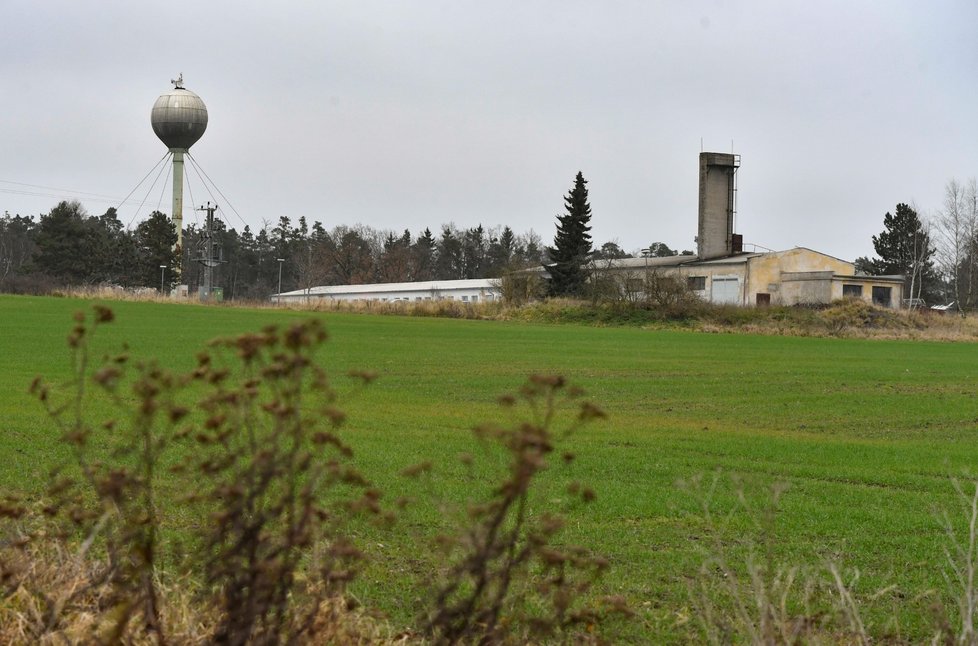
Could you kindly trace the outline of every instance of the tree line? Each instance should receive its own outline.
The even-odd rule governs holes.
[[[612,240],[593,250],[589,233],[590,208],[583,175],[578,173],[574,187],[565,199],[566,214],[559,217],[554,247],[546,247],[536,232],[516,233],[508,226],[460,228],[451,223],[442,225],[435,234],[429,227],[419,232],[380,230],[364,225],[338,225],[328,231],[321,222],[280,217],[277,224],[265,223],[256,234],[247,224],[240,232],[215,218],[209,238],[201,225],[192,224],[183,229],[183,249],[175,253],[176,233],[169,216],[156,210],[132,231],[123,226],[114,207],[99,215],[89,215],[78,201],[63,201],[37,219],[6,213],[0,218],[0,292],[43,293],[65,286],[110,285],[128,289],[170,289],[182,282],[193,292],[202,282],[201,258],[219,259],[213,271],[213,287],[221,289],[225,298],[263,300],[275,293],[305,289],[323,285],[411,282],[418,281],[496,278],[514,270],[548,265],[563,277],[551,281],[552,295],[581,295],[586,275],[582,265],[590,260],[632,257]],[[677,254],[666,243],[655,242],[645,251],[653,256]]]
[[[267,223],[255,234],[247,224],[240,232],[215,219],[209,244],[202,226],[192,224],[183,230],[184,245],[179,254],[172,250],[177,238],[171,219],[157,210],[131,231],[123,226],[114,207],[99,215],[89,215],[78,201],[64,201],[37,218],[6,213],[0,219],[0,291],[38,293],[65,286],[113,285],[125,288],[162,288],[169,290],[182,281],[193,288],[201,283],[202,267],[198,260],[209,256],[221,260],[214,269],[213,285],[222,289],[226,298],[263,299],[274,293],[322,285],[445,280],[498,277],[509,270],[544,264],[545,248],[536,232],[515,233],[509,226],[486,228],[481,225],[463,230],[452,224],[441,225],[437,234],[426,228],[414,236],[408,228],[399,233],[360,225],[339,225],[328,231],[318,220],[310,226],[303,216],[296,223],[284,216],[273,226]]]
[[[558,215],[553,247],[546,246],[534,231],[518,234],[507,226],[460,228],[451,223],[418,232],[381,230],[360,224],[326,229],[321,222],[281,217],[275,225],[266,222],[256,234],[247,224],[240,232],[217,219],[209,239],[200,225],[191,224],[183,230],[184,249],[172,251],[177,238],[170,217],[156,210],[133,230],[124,227],[114,207],[97,216],[89,215],[78,201],[64,201],[37,218],[6,213],[0,219],[0,292],[43,293],[62,286],[113,285],[125,288],[170,289],[182,281],[193,291],[202,283],[202,257],[218,257],[212,285],[222,290],[225,298],[262,300],[279,291],[285,292],[325,285],[405,282],[500,277],[509,271],[544,265],[550,276],[550,296],[584,296],[589,278],[588,262],[633,257],[612,240],[594,249],[590,234],[591,209],[584,177],[580,171],[564,200],[565,214]],[[912,303],[955,302],[960,310],[978,309],[978,186],[975,179],[962,183],[952,179],[946,186],[943,206],[930,217],[922,217],[915,206],[901,203],[883,216],[884,231],[871,238],[877,256],[856,258],[856,273],[906,276],[903,298]],[[650,256],[668,256],[680,253],[660,241],[641,251]]]

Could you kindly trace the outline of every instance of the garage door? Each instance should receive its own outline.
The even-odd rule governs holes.
[[[714,277],[712,280],[712,289],[711,298],[712,302],[719,304],[741,304],[739,282],[738,277]]]

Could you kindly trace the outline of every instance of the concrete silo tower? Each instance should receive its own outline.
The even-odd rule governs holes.
[[[177,246],[182,248],[183,192],[183,165],[184,155],[194,143],[198,141],[206,129],[208,118],[206,106],[199,96],[183,87],[182,73],[176,80],[170,80],[175,89],[161,95],[154,104],[151,114],[151,121],[154,132],[172,153],[173,177],[173,202],[171,216],[177,232]]]
[[[740,155],[712,152],[701,152],[699,158],[700,181],[699,186],[699,208],[697,244],[697,257],[701,260],[724,257],[742,252],[742,236],[734,233],[736,209],[736,195],[737,189],[736,174],[740,164]]]

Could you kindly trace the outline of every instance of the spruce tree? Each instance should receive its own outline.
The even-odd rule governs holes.
[[[173,248],[177,241],[177,235],[173,221],[165,214],[159,211],[153,211],[149,217],[138,225],[135,232],[135,242],[141,253],[135,282],[146,287],[160,287],[161,278],[165,279],[167,290],[172,289],[181,279],[181,257]],[[167,269],[161,272],[161,265],[165,265]]]
[[[579,171],[574,186],[564,199],[566,214],[557,216],[558,223],[553,247],[547,248],[551,263],[546,268],[551,277],[550,294],[554,296],[579,296],[583,295],[587,274],[585,264],[591,251],[590,221],[591,209],[588,200],[587,182]]]
[[[886,275],[901,274],[905,276],[904,298],[933,298],[936,279],[932,258],[935,252],[929,233],[915,210],[906,204],[901,203],[896,206],[895,215],[887,212],[884,217],[884,231],[877,236],[871,237],[879,260],[872,262],[877,273]]]

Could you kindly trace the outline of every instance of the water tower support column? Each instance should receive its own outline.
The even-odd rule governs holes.
[[[171,149],[173,154],[172,161],[173,180],[172,185],[172,208],[171,217],[176,230],[177,237],[176,248],[182,248],[183,183],[184,149]]]

